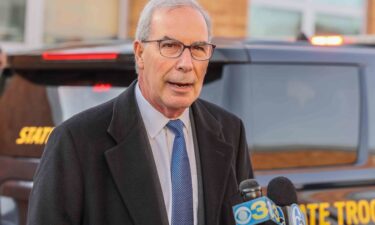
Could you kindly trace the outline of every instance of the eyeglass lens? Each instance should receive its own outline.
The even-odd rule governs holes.
[[[174,40],[161,40],[159,46],[160,44],[160,52],[163,56],[168,57],[179,57],[183,51],[184,50],[184,46],[181,42]],[[210,58],[212,53],[212,47],[210,44],[204,43],[195,43],[190,46],[190,50],[192,57],[198,60],[205,60]]]

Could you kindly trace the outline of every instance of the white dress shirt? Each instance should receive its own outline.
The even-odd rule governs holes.
[[[172,204],[172,199],[171,168],[170,170],[174,137],[174,133],[165,126],[171,120],[158,111],[145,99],[140,90],[138,82],[135,89],[136,100],[145,126],[155,162],[163,194],[165,204],[168,216],[169,224],[171,224]],[[179,119],[183,122],[184,126],[183,130],[185,139],[187,152],[189,159],[192,181],[193,201],[194,225],[197,225],[198,198],[197,175],[196,162],[194,148],[192,129],[189,114],[189,109],[186,109],[180,117],[175,119]]]

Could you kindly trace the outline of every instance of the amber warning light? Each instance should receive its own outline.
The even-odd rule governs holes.
[[[118,53],[59,53],[49,52],[45,52],[42,54],[43,60],[48,61],[70,61],[81,60],[79,61],[86,60],[114,60],[118,58]]]
[[[343,44],[344,42],[344,40],[342,36],[334,35],[336,36],[313,36],[310,40],[310,41],[312,45],[323,46],[339,46]]]

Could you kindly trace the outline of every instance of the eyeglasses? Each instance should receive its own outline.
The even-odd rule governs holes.
[[[161,55],[168,58],[176,58],[180,57],[185,49],[187,47],[190,51],[191,55],[193,59],[201,61],[209,60],[211,57],[216,46],[216,45],[210,43],[202,42],[197,42],[190,45],[186,45],[181,42],[177,40],[169,39],[161,39],[159,40],[143,40],[142,42],[144,43],[157,42],[159,46],[159,50]]]

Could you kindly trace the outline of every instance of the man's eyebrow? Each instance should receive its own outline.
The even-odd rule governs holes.
[[[193,42],[192,45],[200,45],[209,44],[209,42],[205,41],[195,41],[197,42]],[[160,39],[162,40],[173,40],[175,41],[182,42],[174,38],[172,38],[168,36],[165,36]]]
[[[208,42],[204,41],[198,41],[196,42],[191,43],[194,45],[199,45],[210,44]]]
[[[177,40],[168,36],[163,36],[165,37],[161,38],[161,40],[176,40],[177,42]]]

